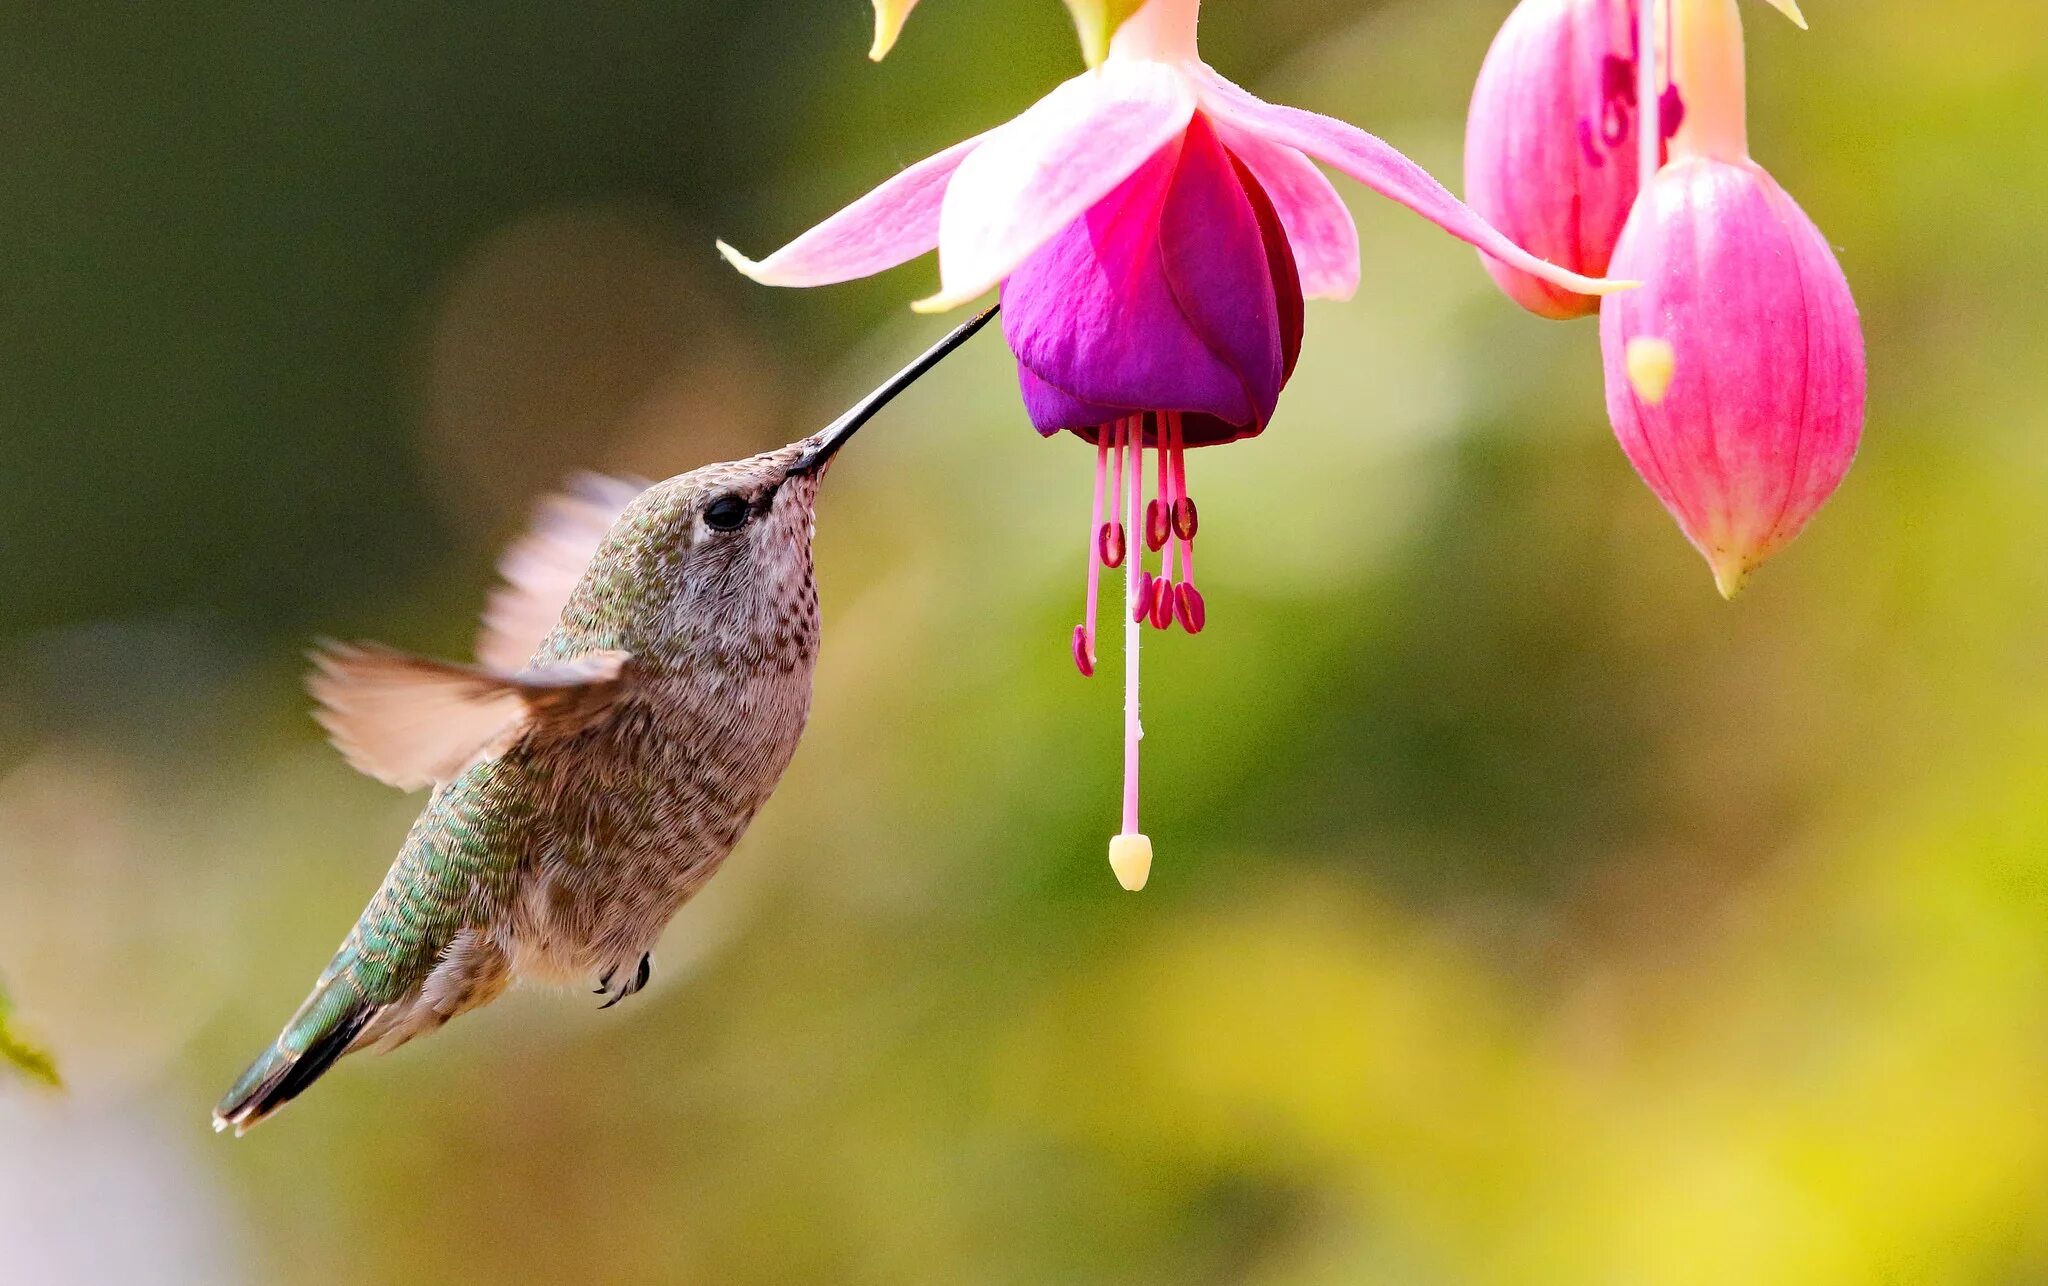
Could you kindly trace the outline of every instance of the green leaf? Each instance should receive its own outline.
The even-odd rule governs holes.
[[[24,1075],[54,1088],[61,1087],[61,1080],[51,1057],[43,1050],[18,1036],[10,1024],[11,1004],[4,988],[0,986],[0,1062],[10,1065]]]
[[[1073,16],[1088,66],[1098,66],[1106,55],[1111,37],[1122,23],[1141,7],[1145,0],[1065,0]]]

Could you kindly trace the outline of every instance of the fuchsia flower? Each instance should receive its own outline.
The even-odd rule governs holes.
[[[1588,276],[1603,276],[1641,183],[1638,107],[1641,41],[1636,0],[1522,0],[1497,34],[1477,80],[1469,114],[1465,163],[1466,199],[1479,214],[1531,252]],[[1600,301],[1488,257],[1484,264],[1505,293],[1532,312],[1558,320],[1593,314]],[[1662,97],[1663,137],[1675,131],[1684,110],[1674,88]]]
[[[1741,21],[1734,0],[1677,0],[1672,13],[1673,78],[1688,102],[1687,118],[1670,143],[1671,158],[1638,200],[1613,256],[1613,270],[1646,283],[1637,291],[1605,301],[1600,314],[1609,413],[1625,453],[1709,563],[1722,594],[1732,597],[1752,571],[1793,539],[1846,475],[1860,440],[1865,412],[1866,366],[1860,322],[1851,290],[1826,240],[1797,204],[1747,153]]]
[[[942,289],[917,309],[948,310],[1001,286],[1005,329],[1032,424],[1045,436],[1068,431],[1095,447],[1086,618],[1074,633],[1074,660],[1084,675],[1095,670],[1098,582],[1103,567],[1126,571],[1126,762],[1123,831],[1112,844],[1112,863],[1126,888],[1143,886],[1151,847],[1138,828],[1138,633],[1141,622],[1199,632],[1207,617],[1192,565],[1198,515],[1188,487],[1184,451],[1259,434],[1269,422],[1301,348],[1303,298],[1349,298],[1359,282],[1359,244],[1353,219],[1314,161],[1327,163],[1521,271],[1569,291],[1596,294],[1616,287],[1544,262],[1517,246],[1390,145],[1343,122],[1255,98],[1200,61],[1196,39],[1199,0],[1148,0],[1116,26],[1101,64],[1063,84],[1015,119],[915,165],[758,263],[720,244],[732,264],[765,285],[814,286],[870,275],[937,249]],[[878,6],[878,36],[891,37],[909,5],[889,0]]]

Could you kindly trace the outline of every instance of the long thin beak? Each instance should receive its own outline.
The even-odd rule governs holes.
[[[822,468],[853,435],[896,397],[970,339],[996,315],[999,305],[991,307],[955,329],[923,354],[816,435],[812,444],[787,471],[790,476],[812,473]]]

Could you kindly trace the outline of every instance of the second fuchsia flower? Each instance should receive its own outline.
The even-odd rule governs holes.
[[[1840,483],[1858,447],[1865,410],[1865,355],[1855,304],[1832,249],[1801,209],[1748,154],[1741,22],[1733,0],[1661,0],[1647,13],[1639,0],[1523,0],[1498,37],[1475,90],[1466,161],[1475,204],[1533,247],[1579,268],[1642,280],[1643,289],[1597,301],[1571,295],[1499,263],[1489,265],[1505,291],[1534,312],[1558,318],[1599,310],[1610,419],[1628,458],[1710,564],[1718,587],[1731,597],[1755,568],[1792,540]],[[1770,0],[1803,26],[1795,0]]]
[[[1198,516],[1187,482],[1185,450],[1257,435],[1268,425],[1301,347],[1304,298],[1349,298],[1360,279],[1357,228],[1316,160],[1334,167],[1520,271],[1570,293],[1595,295],[1616,287],[1540,260],[1511,241],[1386,142],[1337,120],[1260,100],[1208,68],[1197,51],[1198,0],[1148,0],[1116,24],[1129,2],[1093,3],[1084,30],[1114,31],[1101,64],[1063,84],[1017,118],[915,165],[758,263],[721,244],[725,257],[757,282],[810,287],[870,275],[937,249],[942,289],[917,308],[947,310],[1001,287],[1004,323],[1030,419],[1042,435],[1069,431],[1095,448],[1085,621],[1074,633],[1074,659],[1084,675],[1095,670],[1098,585],[1103,568],[1125,570],[1126,764],[1123,825],[1110,857],[1125,887],[1143,886],[1151,850],[1138,825],[1137,632],[1141,624],[1199,632],[1207,618],[1192,564]],[[878,3],[877,52],[884,51],[911,5],[899,0]]]
[[[1623,449],[1709,564],[1721,593],[1732,598],[1753,570],[1793,540],[1845,477],[1860,442],[1865,413],[1866,361],[1860,322],[1850,287],[1825,237],[1792,198],[1748,155],[1742,26],[1735,0],[1680,0],[1672,12],[1672,78],[1688,95],[1691,110],[1671,141],[1671,160],[1645,188],[1614,252],[1615,269],[1641,277],[1644,289],[1603,304],[1600,324],[1610,417]]]

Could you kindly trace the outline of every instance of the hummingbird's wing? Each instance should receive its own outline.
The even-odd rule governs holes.
[[[537,506],[529,529],[506,550],[497,567],[504,581],[488,599],[475,652],[486,667],[508,673],[522,670],[557,623],[576,586],[612,526],[649,483],[582,472],[572,477],[563,491],[548,496]]]
[[[315,716],[352,767],[399,789],[412,790],[450,780],[477,758],[503,752],[537,726],[566,736],[605,716],[630,679],[628,652],[596,651],[556,665],[507,673],[430,659],[374,645],[329,645],[314,653],[308,688],[319,706]]]

